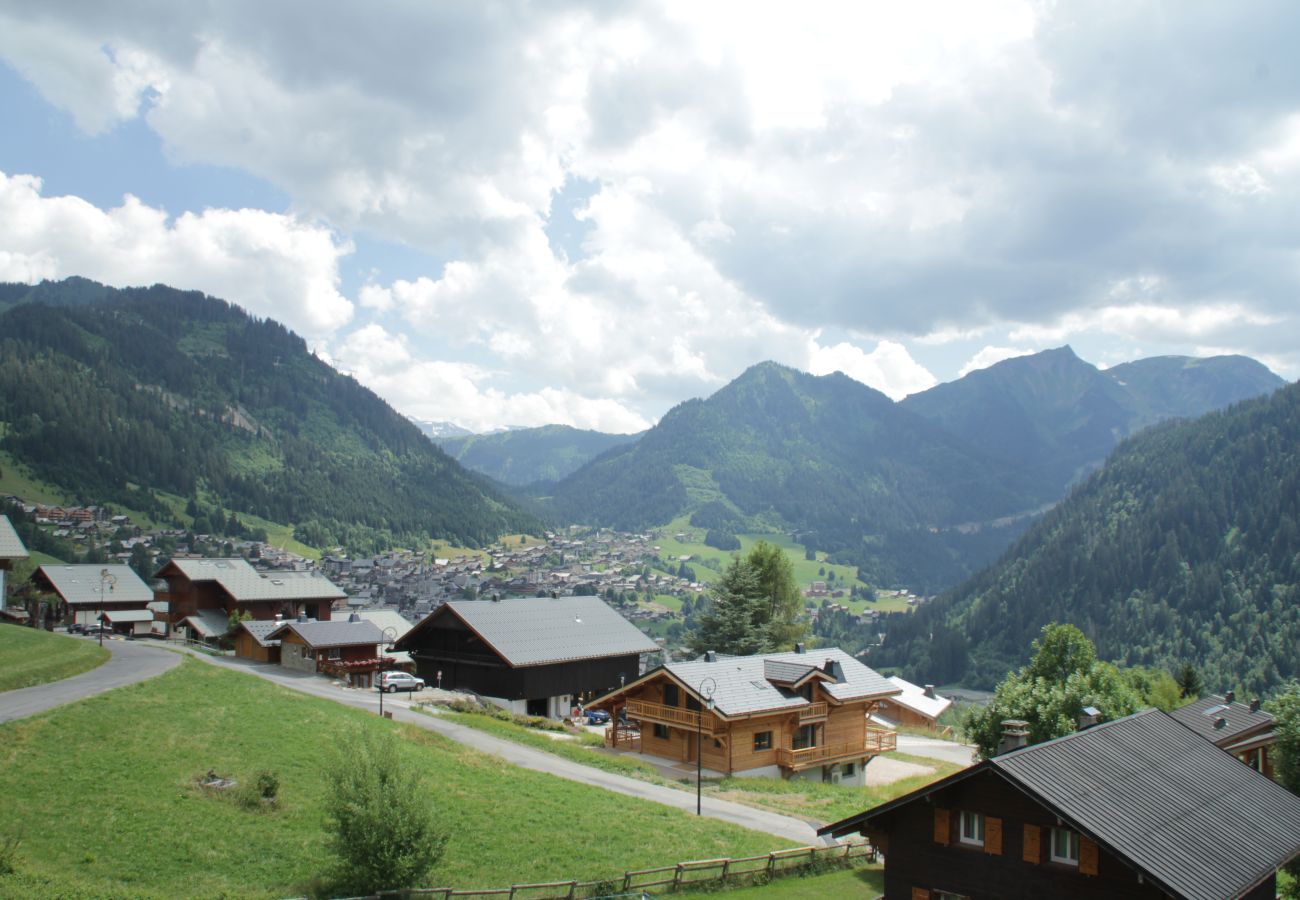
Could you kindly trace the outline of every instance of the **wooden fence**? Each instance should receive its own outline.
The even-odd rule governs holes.
[[[457,890],[450,888],[429,888],[389,891],[345,900],[411,900],[415,898],[434,898],[440,900],[501,897],[510,900],[587,900],[633,894],[644,896],[653,888],[671,892],[713,882],[724,883],[762,877],[771,878],[811,867],[819,863],[847,865],[860,860],[870,863],[876,860],[878,851],[868,842],[848,841],[828,846],[816,846],[774,851],[760,856],[689,861],[669,866],[625,872],[621,879],[617,878],[593,881],[566,881],[514,885],[504,888],[473,890]]]

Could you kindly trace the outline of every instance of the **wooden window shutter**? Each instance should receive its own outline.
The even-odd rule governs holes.
[[[1096,876],[1099,872],[1099,853],[1098,846],[1087,838],[1079,836],[1079,870],[1082,875]]]
[[[1023,858],[1026,863],[1039,864],[1041,860],[1041,827],[1030,824],[1025,824],[1023,829],[1024,833],[1023,842]]]
[[[911,900],[930,900],[931,895],[929,889],[914,887],[911,890]]]
[[[996,855],[1002,855],[1002,819],[985,816],[985,836],[984,849],[985,853]]]
[[[935,807],[934,813],[934,842],[944,845],[948,845],[951,839],[950,816],[950,810]]]

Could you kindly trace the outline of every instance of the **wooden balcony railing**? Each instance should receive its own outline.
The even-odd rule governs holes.
[[[711,715],[706,715],[701,726],[699,712],[636,699],[628,699],[626,709],[628,718],[674,725],[692,730],[699,728],[708,733],[716,733],[719,721]]]
[[[794,750],[780,749],[776,751],[778,766],[796,770],[846,759],[853,759],[868,755],[890,752],[896,749],[897,743],[896,733],[872,728],[868,730],[862,743],[855,742],[831,744]]]
[[[799,709],[799,721],[802,723],[826,718],[828,714],[828,704],[824,702],[815,702],[808,707]]]
[[[605,729],[605,746],[639,753],[641,748],[640,732],[623,727],[616,729],[611,725]]]

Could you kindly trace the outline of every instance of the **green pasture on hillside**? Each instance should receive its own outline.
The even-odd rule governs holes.
[[[0,625],[0,692],[42,684],[70,677],[96,668],[110,657],[110,652],[95,642],[27,627],[11,625]]]
[[[0,876],[0,896],[157,897],[285,897],[329,888],[322,880],[330,867],[321,809],[326,784],[322,776],[339,733],[352,728],[399,730],[405,759],[422,770],[452,839],[432,883],[482,889],[526,882],[614,877],[625,871],[694,859],[761,854],[784,845],[777,838],[513,766],[411,726],[400,726],[363,712],[282,689],[256,678],[188,659],[166,675],[0,727],[0,796],[5,797],[0,839],[20,838],[15,875]],[[210,770],[246,782],[264,769],[278,775],[280,804],[275,810],[247,810],[227,797],[199,790],[194,780]]]

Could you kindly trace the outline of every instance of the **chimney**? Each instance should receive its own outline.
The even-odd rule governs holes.
[[[361,621],[361,618],[357,612],[353,611],[349,616],[347,621],[350,623],[357,623]]]
[[[1224,717],[1220,716],[1215,719],[1214,724],[1214,728],[1219,731],[1225,727],[1227,723]]]
[[[795,643],[794,651],[799,654],[806,654],[806,649],[805,645],[803,642]]]
[[[717,656],[715,651],[711,650],[705,652],[704,657],[704,661],[708,663],[713,663],[717,661]]]
[[[997,755],[1001,755],[1028,745],[1029,729],[1029,722],[1022,720],[1003,720],[1001,724],[1002,728],[1002,737],[997,749]]]
[[[305,611],[303,611],[298,614],[297,621],[299,623],[308,623],[308,617]]]
[[[823,671],[834,679],[835,683],[843,683],[847,680],[842,665],[839,661],[831,659],[827,659],[823,666]]]
[[[1096,707],[1090,706],[1083,708],[1077,719],[1078,730],[1083,730],[1095,726],[1099,721],[1101,713]]]
[[[1250,703],[1249,708],[1252,713],[1260,712],[1261,702],[1259,698],[1253,698]]]
[[[279,622],[283,621],[283,615],[281,612],[277,612],[274,617],[274,621]]]
[[[1226,692],[1226,693],[1224,698],[1225,702],[1230,704],[1235,701],[1235,692],[1230,690]]]
[[[926,684],[924,687],[924,696],[931,699],[936,699],[935,688],[934,684]]]

